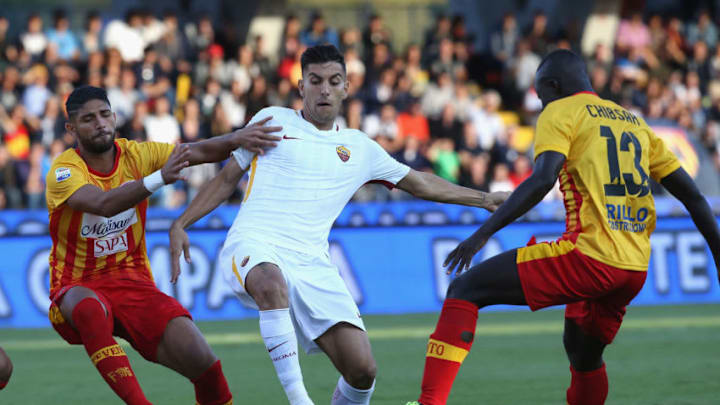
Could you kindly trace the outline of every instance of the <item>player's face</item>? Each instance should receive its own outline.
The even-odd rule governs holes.
[[[76,136],[79,144],[86,150],[92,153],[103,153],[111,149],[114,143],[116,119],[115,113],[111,111],[110,106],[105,102],[101,100],[90,100],[83,105],[78,111],[76,115],[66,125],[66,129],[71,133]]]
[[[299,82],[299,88],[303,101],[303,111],[309,120],[321,129],[331,129],[336,117],[339,113],[343,101],[347,96],[348,84],[345,73],[340,63],[334,62],[325,62],[327,63],[311,64],[307,65],[303,77]]]

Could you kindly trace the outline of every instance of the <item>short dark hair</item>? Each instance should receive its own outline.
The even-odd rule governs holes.
[[[110,103],[107,96],[107,92],[101,88],[86,85],[76,88],[69,96],[65,104],[66,110],[69,118],[74,118],[74,116],[83,105],[89,101],[97,99],[106,102],[110,107]]]
[[[323,45],[317,45],[306,49],[301,56],[301,68],[303,73],[305,72],[307,65],[330,62],[338,62],[342,67],[344,73],[346,69],[344,57],[334,45],[325,44]]]

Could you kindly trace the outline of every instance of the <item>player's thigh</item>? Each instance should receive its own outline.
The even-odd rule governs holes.
[[[74,322],[72,318],[72,314],[75,307],[79,302],[86,298],[92,298],[98,300],[105,310],[106,316],[108,313],[107,300],[101,298],[90,288],[82,286],[73,286],[60,298],[59,307],[64,319],[68,321],[73,328],[75,327]]]
[[[367,333],[356,326],[346,322],[340,322],[329,329],[319,337],[315,341],[318,345],[326,354],[341,374],[347,378],[356,379],[365,376],[374,378],[376,371],[376,365]]]
[[[176,371],[189,379],[194,379],[198,377],[214,363],[217,359],[204,337],[192,320],[184,316],[179,316],[168,322],[161,340],[157,348],[157,362]]]
[[[472,302],[481,307],[489,305],[502,304],[524,305],[526,302],[516,263],[517,249],[513,249],[486,260],[479,264],[472,267],[467,271],[454,279],[449,286],[447,293],[448,298],[460,299]]]

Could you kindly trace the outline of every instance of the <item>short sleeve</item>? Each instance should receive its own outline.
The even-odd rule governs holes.
[[[561,153],[567,158],[569,153],[571,144],[572,126],[570,122],[571,115],[566,112],[561,111],[561,105],[556,102],[549,104],[540,115],[537,122],[535,131],[534,160],[542,153],[548,151],[553,151]]]
[[[379,182],[387,185],[393,187],[409,173],[410,167],[397,161],[393,158],[376,142],[368,138],[367,142],[371,144],[370,148],[371,154],[371,161],[370,165],[371,169],[370,182]]]
[[[140,162],[142,169],[142,175],[146,176],[162,168],[168,160],[175,146],[174,144],[155,142],[144,142],[135,144],[138,149],[140,156]]]
[[[80,188],[85,185],[90,183],[88,176],[87,171],[80,168],[74,165],[65,163],[59,163],[51,168],[46,177],[46,198],[48,209],[51,212],[64,203]]]
[[[651,131],[649,131],[650,146],[649,165],[650,175],[655,181],[659,182],[664,178],[676,170],[681,166],[680,162],[674,154],[670,150],[662,139],[656,135]]]

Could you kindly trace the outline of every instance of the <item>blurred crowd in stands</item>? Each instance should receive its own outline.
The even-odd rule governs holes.
[[[300,56],[306,47],[322,43],[334,44],[345,54],[350,91],[339,125],[361,129],[400,161],[418,170],[431,171],[452,182],[482,190],[511,190],[531,174],[533,126],[542,106],[533,89],[534,73],[543,55],[557,47],[578,50],[581,38],[576,30],[549,31],[548,16],[538,11],[527,27],[520,26],[513,14],[506,14],[488,40],[489,48],[478,53],[474,34],[468,31],[462,16],[439,15],[424,37],[402,49],[396,49],[390,27],[381,15],[372,15],[364,27],[334,27],[318,12],[305,21],[293,15],[286,17],[279,52],[269,54],[263,36],[252,36],[242,45],[222,40],[210,16],[197,16],[193,21],[181,21],[172,11],[160,16],[131,9],[123,19],[104,20],[99,13],[88,13],[82,31],[71,31],[68,15],[58,9],[48,23],[35,13],[23,22],[0,19],[0,208],[44,208],[44,181],[52,159],[75,142],[65,130],[64,100],[74,87],[84,84],[105,87],[117,119],[118,136],[139,141],[189,142],[222,134],[244,125],[260,109],[272,105],[302,108],[296,82],[301,78]],[[588,72],[597,93],[620,104],[650,121],[681,126],[699,148],[701,172],[713,174],[700,183],[705,194],[720,195],[720,53],[715,17],[703,11],[688,22],[673,16],[635,14],[620,22],[614,46],[598,45],[587,59]],[[187,180],[153,196],[153,204],[169,207],[185,205],[201,185],[218,172],[220,165],[203,165],[189,169]],[[368,184],[355,195],[354,201],[378,201],[410,198],[403,193]],[[10,24],[25,24],[19,35],[9,37]],[[242,183],[234,200],[241,198]],[[556,190],[547,198],[559,198]]]

